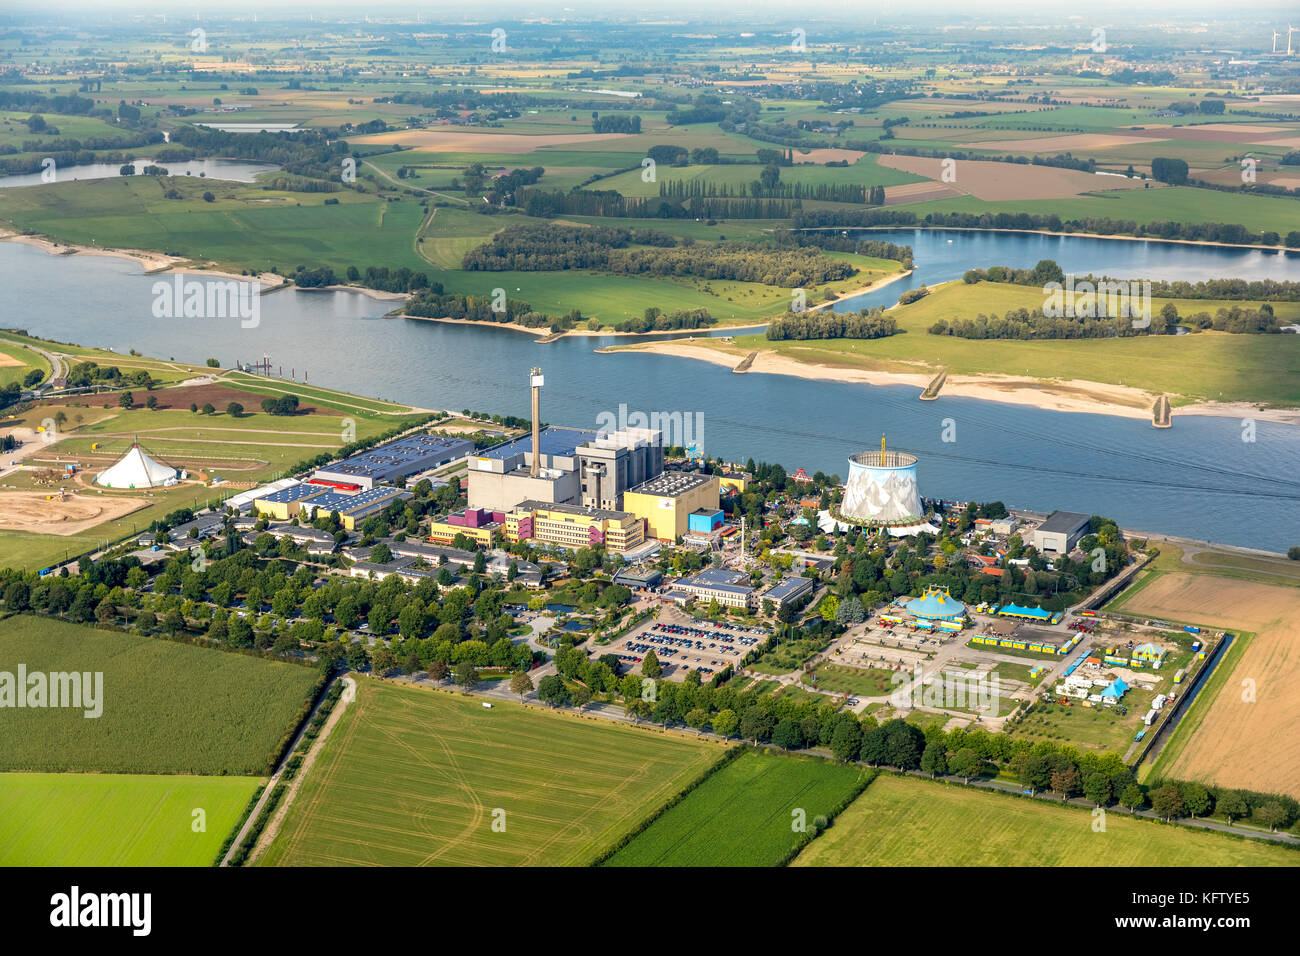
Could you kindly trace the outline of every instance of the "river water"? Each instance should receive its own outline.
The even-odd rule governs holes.
[[[1260,422],[1247,442],[1241,420],[1176,415],[1173,429],[1155,430],[1145,421],[947,397],[920,403],[915,388],[840,384],[767,374],[738,375],[712,363],[639,353],[595,355],[592,349],[627,338],[570,337],[545,346],[511,331],[383,316],[394,304],[350,292],[278,292],[263,296],[258,326],[243,329],[238,318],[212,320],[155,318],[152,283],[133,262],[109,257],[53,256],[26,244],[0,243],[3,324],[53,339],[192,362],[218,357],[224,367],[269,356],[273,370],[321,385],[431,407],[529,415],[528,370],[539,365],[546,371],[542,418],[550,422],[595,428],[601,413],[617,414],[621,402],[631,411],[700,413],[702,450],[711,455],[765,460],[844,476],[847,456],[878,444],[883,431],[892,446],[918,454],[921,493],[933,497],[1002,500],[1010,507],[1103,513],[1130,527],[1277,551],[1300,543],[1300,428]],[[937,282],[975,266],[1030,264],[1053,257],[1069,272],[1169,278],[1252,277],[1300,278],[1300,258],[1250,251],[1001,233],[931,233],[906,231],[877,234],[915,245],[918,281]],[[1300,337],[1279,336],[1278,347],[1294,349],[1300,367]],[[882,292],[891,303],[906,286],[900,281]],[[943,441],[945,418],[955,423],[955,441]]]

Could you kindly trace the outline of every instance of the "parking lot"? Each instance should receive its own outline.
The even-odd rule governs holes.
[[[666,609],[656,620],[647,621],[608,647],[598,649],[599,653],[612,653],[618,656],[626,672],[638,673],[646,653],[652,648],[663,667],[663,677],[682,681],[691,670],[697,671],[705,681],[730,665],[735,666],[758,644],[767,638],[767,632],[761,629],[697,621],[685,615]]]

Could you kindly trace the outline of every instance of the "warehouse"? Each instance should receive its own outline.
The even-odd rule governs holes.
[[[412,498],[410,493],[399,489],[381,486],[355,494],[346,494],[335,491],[329,491],[309,499],[300,507],[300,519],[308,521],[337,512],[343,527],[349,531],[355,530],[356,526],[367,518],[382,511],[395,501]]]
[[[429,469],[455,461],[473,453],[476,446],[469,440],[426,434],[413,434],[389,442],[317,470],[309,481],[318,485],[331,486],[343,491],[367,491],[380,484],[391,483]]]
[[[701,510],[711,513],[718,513],[720,496],[719,483],[717,476],[690,472],[667,471],[663,474],[625,492],[623,508],[646,521],[646,534],[661,541],[674,542],[689,532],[691,514]]]
[[[1041,553],[1068,554],[1088,530],[1090,523],[1089,516],[1077,513],[1054,511],[1040,526],[1033,531],[1033,545]]]
[[[324,487],[304,483],[276,490],[257,499],[253,502],[255,513],[279,520],[287,520],[297,515],[304,502],[327,493]]]

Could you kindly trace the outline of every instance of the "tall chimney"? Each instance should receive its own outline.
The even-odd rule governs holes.
[[[540,390],[544,383],[542,371],[539,367],[533,367],[530,373],[532,427],[532,457],[530,473],[533,478],[540,475]]]

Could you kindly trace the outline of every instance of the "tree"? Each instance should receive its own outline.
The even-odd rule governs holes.
[[[656,679],[660,677],[662,673],[662,667],[653,649],[649,649],[643,658],[641,671],[644,676],[649,678]]]
[[[372,563],[381,564],[385,564],[393,560],[391,550],[387,544],[381,542],[374,545],[370,553],[369,559]]]
[[[1071,765],[1058,770],[1052,773],[1050,781],[1051,790],[1059,795],[1063,801],[1078,794],[1081,789],[1081,776],[1077,768]]]
[[[922,754],[920,765],[922,771],[930,773],[933,778],[941,774],[947,774],[948,770],[947,753],[946,746],[937,740],[929,743]]]
[[[772,716],[757,706],[750,706],[741,716],[739,726],[740,735],[744,738],[757,742],[768,737],[774,725],[774,720]]]
[[[521,671],[513,675],[510,682],[510,688],[522,701],[527,694],[535,688],[530,677],[526,672]]]
[[[1012,765],[1022,786],[1030,790],[1031,795],[1038,790],[1046,789],[1051,783],[1051,769],[1045,757],[1035,754],[1029,754],[1017,759],[1013,759]]]
[[[202,408],[202,413],[205,415],[210,415],[215,414],[216,409],[214,405],[210,402],[204,404]]]
[[[1119,801],[1122,806],[1134,812],[1142,807],[1146,801],[1145,795],[1140,787],[1136,783],[1128,785],[1124,788],[1120,795]]]
[[[202,194],[202,198],[204,202],[211,203],[215,201],[215,195],[210,191],[206,191]]]
[[[1287,555],[1290,560],[1300,561],[1300,546],[1293,546],[1288,549]]]
[[[979,774],[980,762],[973,748],[962,748],[953,754],[949,761],[949,772],[962,777],[965,783],[969,783],[971,778]]]
[[[1251,818],[1260,824],[1269,828],[1271,832],[1276,832],[1277,828],[1286,822],[1288,815],[1284,807],[1278,801],[1269,801],[1256,808],[1251,815]]]
[[[226,412],[230,417],[240,417],[244,412],[244,407],[239,402],[232,402],[227,405]]]
[[[427,672],[430,679],[440,683],[445,681],[448,677],[449,671],[448,665],[443,661],[439,660],[435,660],[429,664]]]
[[[479,680],[479,676],[477,668],[470,661],[462,661],[454,668],[454,679],[457,685],[469,689],[476,685]]]
[[[710,721],[715,733],[728,739],[736,732],[739,722],[738,717],[733,709],[724,709],[713,715]]]
[[[1207,788],[1198,783],[1192,782],[1179,785],[1187,813],[1194,818],[1209,813],[1212,807],[1212,799]]]
[[[803,744],[803,736],[799,724],[789,717],[779,720],[772,732],[772,744],[786,750],[799,749]]]
[[[119,398],[119,405],[125,409],[130,409],[134,403],[134,399],[132,393],[129,391],[124,391]]]
[[[538,684],[537,689],[538,698],[548,706],[554,707],[566,705],[570,698],[569,691],[562,678],[555,674],[551,674],[542,678]]]
[[[687,712],[685,716],[685,723],[690,727],[698,731],[702,731],[705,726],[709,724],[709,716],[707,711],[701,708],[697,707]]]
[[[146,407],[151,410],[155,410],[158,405],[158,400],[155,395],[149,394],[146,399]]]
[[[1152,791],[1150,797],[1153,812],[1167,821],[1185,815],[1186,810],[1182,792],[1176,784],[1167,784]]]
[[[836,758],[846,763],[857,759],[862,745],[862,729],[856,718],[851,715],[847,715],[850,719],[841,720],[837,723],[830,742],[831,750]]]
[[[1108,804],[1112,798],[1111,780],[1106,774],[1099,772],[1093,772],[1085,776],[1083,783],[1083,792],[1085,797],[1099,807]]]
[[[1224,790],[1217,793],[1215,803],[1218,812],[1226,818],[1230,827],[1234,819],[1244,817],[1249,811],[1248,805],[1240,792],[1236,790]]]

